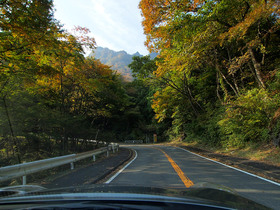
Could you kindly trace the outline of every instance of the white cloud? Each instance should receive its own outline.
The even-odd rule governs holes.
[[[141,24],[141,20],[140,11],[138,7],[139,0],[82,0],[78,1],[70,0],[54,0],[55,6],[58,10],[55,14],[56,18],[61,20],[62,23],[65,23],[66,27],[71,27],[74,25],[78,25],[89,28],[96,40],[98,45],[101,46],[110,48],[114,50],[124,50],[131,54],[137,51],[143,54],[147,54],[147,51],[144,45],[145,38],[143,34],[143,30]]]

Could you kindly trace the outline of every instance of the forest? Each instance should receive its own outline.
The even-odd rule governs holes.
[[[97,44],[87,28],[78,26],[71,31],[64,30],[62,23],[54,18],[53,0],[2,0],[1,5],[0,26],[0,165],[2,166],[92,149],[95,145],[89,145],[88,139],[100,141],[122,141],[130,139],[140,139],[151,143],[154,134],[158,135],[159,142],[178,141],[189,141],[196,139],[203,144],[216,146],[241,148],[251,142],[279,146],[280,136],[280,58],[279,1],[257,0],[194,0],[141,0],[139,6],[143,20],[142,25],[147,39],[145,44],[150,51],[159,53],[155,59],[145,56],[141,57],[135,56],[129,67],[133,71],[134,81],[126,82],[118,73],[96,59],[85,56],[85,50],[95,50]]]
[[[247,0],[224,0],[220,1],[212,0],[177,0],[173,1],[163,0],[142,0],[139,5],[143,18],[142,24],[147,38],[146,45],[149,50],[161,53],[155,61],[156,65],[155,70],[149,72],[144,70],[139,73],[150,89],[154,91],[152,99],[152,107],[155,113],[155,118],[160,122],[169,122],[170,127],[165,131],[169,139],[177,138],[186,141],[197,138],[201,142],[210,145],[241,148],[251,142],[267,144],[279,147],[280,131],[279,65],[280,58],[279,1]]]

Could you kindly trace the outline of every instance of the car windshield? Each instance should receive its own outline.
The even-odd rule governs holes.
[[[189,196],[212,200],[216,202],[236,204],[244,202],[253,208],[255,202],[273,209],[280,209],[280,44],[280,16],[279,1],[270,0],[98,0],[0,0],[0,197],[14,197],[14,190],[17,196],[30,192],[49,192],[58,188],[70,193],[81,193],[85,187],[87,192],[97,190],[101,192],[132,193],[185,197]],[[238,195],[230,198],[225,194]]]

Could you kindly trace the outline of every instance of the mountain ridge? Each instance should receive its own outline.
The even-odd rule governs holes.
[[[108,48],[101,47],[97,47],[94,52],[90,53],[88,57],[93,57],[100,60],[103,63],[107,65],[111,66],[111,68],[121,74],[126,81],[132,81],[133,79],[132,72],[131,70],[128,66],[132,61],[133,56],[138,56],[142,57],[144,55],[141,55],[137,50],[137,52],[133,54],[129,54],[125,51],[123,50],[119,51],[115,51]],[[157,55],[156,53],[152,53],[148,55],[150,55],[152,59],[156,57]]]

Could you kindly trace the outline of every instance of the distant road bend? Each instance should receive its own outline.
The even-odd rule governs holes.
[[[127,147],[136,151],[137,157],[129,165],[106,182],[118,185],[125,185],[146,186],[170,188],[188,188],[194,184],[206,182],[225,186],[230,188],[247,198],[274,209],[280,209],[280,184],[268,181],[249,174],[206,159],[198,156],[183,149],[175,147],[167,146],[141,145],[128,145],[124,147]]]

